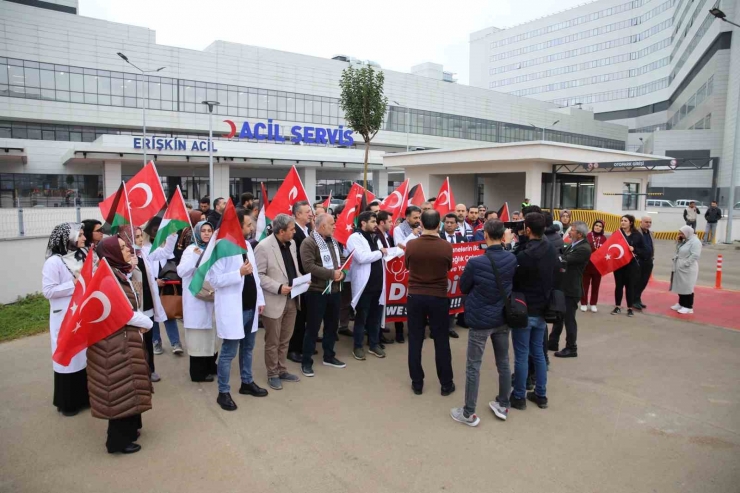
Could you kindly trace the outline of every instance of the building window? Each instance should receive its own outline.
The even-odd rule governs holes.
[[[622,209],[626,211],[629,210],[638,210],[640,185],[637,183],[624,183],[623,190]]]
[[[595,178],[592,176],[583,176],[564,174],[558,174],[556,187],[555,208],[581,209],[592,210],[594,206]],[[552,189],[552,174],[544,173],[542,180],[542,188],[541,203],[543,207],[549,208],[551,203]]]
[[[11,208],[15,207],[30,208],[55,207],[94,207],[103,199],[102,175],[59,175],[8,173],[2,173],[0,177],[0,208]]]

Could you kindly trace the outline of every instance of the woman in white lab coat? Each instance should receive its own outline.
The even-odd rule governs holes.
[[[183,295],[183,323],[190,362],[190,377],[193,382],[213,382],[217,373],[216,361],[220,345],[220,341],[213,326],[213,315],[214,305],[213,301],[205,301],[195,297],[189,290],[198,260],[210,241],[214,229],[212,223],[205,221],[201,221],[194,226],[192,232],[193,244],[189,245],[184,251],[177,269],[178,274],[182,279]]]
[[[50,303],[50,321],[49,319],[52,356],[56,350],[58,334],[72,297],[77,279],[85,259],[84,253],[81,249],[86,241],[82,229],[82,225],[78,223],[64,223],[55,227],[50,237],[42,272],[42,285],[43,293]],[[75,416],[82,408],[90,406],[87,385],[87,368],[86,350],[81,350],[65,367],[52,361],[54,373],[54,386],[53,403],[64,416]]]

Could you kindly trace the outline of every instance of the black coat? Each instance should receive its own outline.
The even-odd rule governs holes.
[[[591,247],[588,241],[584,239],[574,246],[570,245],[565,245],[562,258],[567,265],[567,269],[563,278],[562,289],[566,297],[582,298],[583,288],[582,280],[584,270],[590,259],[591,255]]]
[[[301,273],[305,273],[302,262],[300,251],[300,247],[302,243],[306,238],[306,236],[300,226],[296,223],[295,229],[295,233],[293,239],[295,242],[298,264]]]
[[[514,289],[524,294],[528,308],[528,315],[533,316],[543,316],[549,302],[556,270],[559,269],[559,257],[552,245],[545,238],[536,240],[528,240],[523,248],[517,250],[516,255],[518,266],[514,279]]]
[[[456,230],[455,234],[455,239],[454,243],[465,243],[466,241],[464,237],[460,234],[459,230]],[[445,231],[441,231],[439,235],[443,240],[448,241],[447,234]]]

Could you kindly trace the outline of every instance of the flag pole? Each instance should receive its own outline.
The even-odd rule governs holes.
[[[179,194],[183,206],[185,205],[183,196],[179,185],[177,185],[176,189],[178,194]],[[193,230],[193,226],[190,217],[189,213],[186,214],[186,215],[188,219],[188,224],[190,225],[191,231]],[[185,209],[187,213],[187,208],[185,208]]]
[[[125,201],[129,216],[130,221],[131,233],[131,239],[132,247],[135,247],[135,232],[133,223],[133,219],[131,211],[127,192],[125,182],[122,181],[123,188]]]
[[[166,199],[166,193],[165,195],[164,189],[162,185],[160,176],[159,175],[155,164],[153,160],[148,162],[151,164],[155,173],[158,182],[163,195]]]

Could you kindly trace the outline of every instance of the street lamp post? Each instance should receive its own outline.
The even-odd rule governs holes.
[[[545,131],[547,127],[543,126],[541,127],[542,131],[542,141],[545,141]],[[553,127],[559,123],[559,120],[557,120],[551,124],[550,127]],[[536,129],[541,128],[539,127],[538,127],[533,124],[529,123],[529,125]]]
[[[147,163],[146,140],[146,111],[148,103],[148,86],[147,91],[143,91],[142,97],[143,101],[143,134],[142,139],[143,161],[145,167]],[[116,54],[127,63],[138,70],[143,76],[146,75],[159,72],[166,67],[161,67],[155,70],[145,71],[134,64],[129,60],[127,56],[120,52]],[[148,84],[148,76],[145,80],[141,82]]]
[[[202,104],[206,105],[208,109],[209,115],[209,138],[208,142],[209,160],[209,195],[212,201],[215,197],[214,190],[214,180],[213,157],[212,134],[212,116],[214,108],[221,104],[217,101],[207,101],[202,101]]]
[[[410,149],[409,144],[410,122],[410,108],[407,107],[394,100],[393,102],[397,105],[405,109],[406,111],[405,115],[406,138],[406,152],[409,152]]]
[[[740,94],[738,94],[737,102],[736,115],[735,135],[733,157],[731,168],[731,174],[729,186],[728,201],[728,221],[726,231],[726,236],[725,243],[732,244],[733,217],[735,197],[735,178],[737,170],[737,164],[740,159],[740,121],[736,121],[740,114]],[[718,8],[719,0],[713,8],[709,10],[712,15],[724,22],[726,22],[736,27],[740,27],[740,25],[726,19],[726,14]]]

